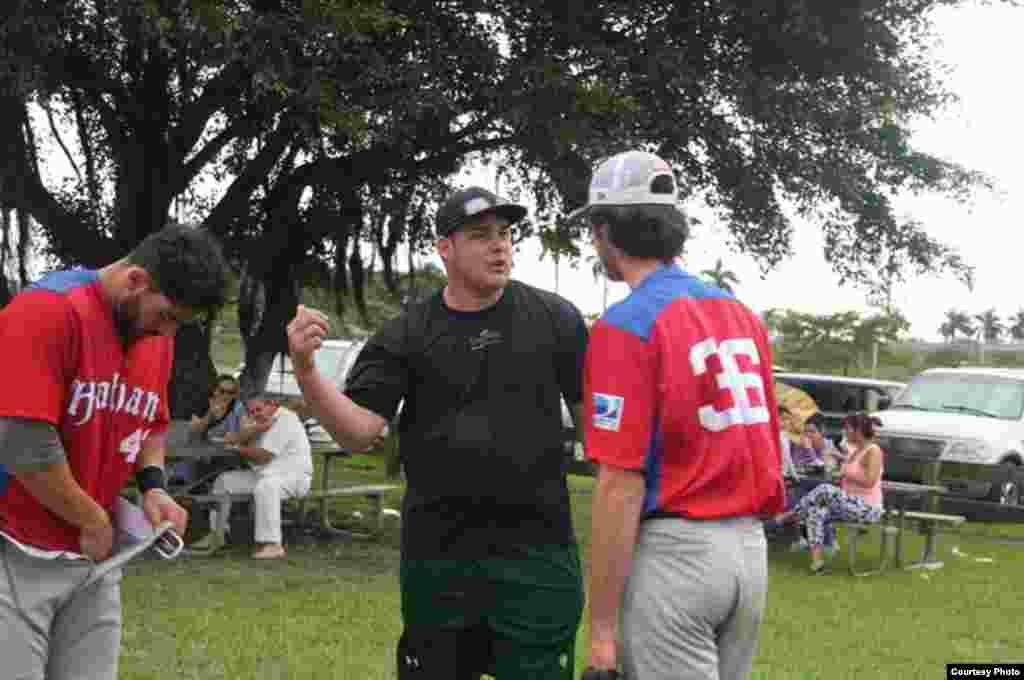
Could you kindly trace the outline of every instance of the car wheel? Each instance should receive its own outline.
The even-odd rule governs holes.
[[[1016,506],[1021,505],[1021,480],[1020,469],[1017,464],[1010,463],[1000,465],[1000,470],[996,474],[997,483],[993,485],[991,500],[1001,505]]]

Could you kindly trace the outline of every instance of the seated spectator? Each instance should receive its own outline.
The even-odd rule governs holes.
[[[229,433],[238,431],[242,419],[245,414],[245,409],[240,397],[240,387],[238,381],[232,375],[224,374],[218,377],[216,386],[210,397],[208,409],[203,416],[193,415],[190,424],[190,430],[195,435],[206,439],[215,438],[223,438]]]
[[[786,510],[792,509],[800,489],[798,483],[800,476],[790,456],[791,441],[786,431],[787,425],[791,418],[791,413],[784,405],[778,404],[780,427],[781,473],[786,483]],[[792,528],[772,519],[766,519],[762,524],[767,537],[770,541],[793,540],[795,536]]]
[[[846,456],[839,451],[829,438],[825,436],[822,428],[823,420],[818,416],[814,416],[806,422],[804,429],[805,446],[813,452],[813,459],[823,464],[828,469],[837,469],[841,463],[845,460]]]
[[[245,410],[240,397],[240,390],[238,382],[232,375],[219,375],[214,389],[209,398],[206,412],[203,416],[193,415],[189,424],[189,438],[196,440],[204,440],[216,437],[222,437],[238,430]],[[168,467],[168,481],[174,484],[189,484],[206,475],[211,475],[224,462],[203,458],[192,458],[176,461]]]
[[[798,471],[814,467],[824,467],[824,461],[812,445],[809,437],[806,432],[800,436],[799,443],[790,445],[790,454],[792,462]]]
[[[238,432],[229,434],[230,443],[248,463],[249,469],[227,471],[218,476],[213,487],[213,494],[237,494],[252,493],[255,517],[254,540],[260,547],[252,554],[255,559],[277,559],[285,556],[281,528],[281,500],[307,494],[310,488],[313,470],[310,444],[303,424],[294,412],[281,406],[272,396],[262,395],[250,399],[245,403],[252,420],[244,422]],[[224,545],[231,511],[231,500],[226,498],[210,515],[211,530],[207,537],[191,546],[196,553],[212,553]]]
[[[817,471],[817,473],[808,478],[800,480],[799,484],[792,486],[787,497],[787,509],[792,509],[801,498],[818,486],[815,480],[821,478],[821,474],[832,469],[834,447],[823,434],[821,428],[824,419],[818,414],[808,419],[804,425],[799,444],[792,446],[791,456],[795,469],[799,472],[809,473]],[[797,551],[809,549],[806,528],[801,524],[799,539],[791,545],[791,550]],[[833,550],[837,549],[834,528],[826,527],[825,544]]]
[[[791,430],[793,421],[792,415],[788,409],[780,403],[778,407],[778,412],[780,423],[780,443],[782,468],[781,472],[784,479],[793,480],[798,479],[799,475],[792,459],[791,452],[792,445],[790,435],[787,433]]]
[[[847,415],[843,422],[844,433],[851,447],[849,455],[841,470],[840,485],[822,484],[799,500],[794,509],[777,517],[778,521],[802,520],[806,525],[811,554],[811,571],[815,574],[824,573],[827,565],[824,558],[826,533],[834,521],[878,522],[881,517],[883,508],[881,481],[884,468],[884,453],[875,441],[875,427],[882,424],[880,420],[864,413]]]

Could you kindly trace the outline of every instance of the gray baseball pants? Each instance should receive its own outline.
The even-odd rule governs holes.
[[[767,558],[766,543],[761,522],[752,518],[699,521],[672,518],[647,520],[641,524],[632,572],[626,585],[621,616],[620,660],[627,680],[741,680],[749,675],[756,652],[759,628],[766,601],[767,583]]]
[[[118,568],[85,589],[76,589],[89,575],[95,563],[89,560],[41,559],[31,556],[0,537],[0,674],[6,680],[116,680],[121,628],[120,586],[121,572]]]

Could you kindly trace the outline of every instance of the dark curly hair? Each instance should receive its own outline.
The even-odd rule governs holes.
[[[175,304],[193,308],[202,312],[211,312],[225,304],[228,266],[217,239],[208,230],[185,225],[173,224],[150,234],[127,256],[126,262],[144,268],[152,279],[156,288]]]
[[[627,206],[597,206],[590,211],[589,219],[593,225],[605,224],[609,226],[608,238],[618,248],[631,257],[658,259],[668,264],[682,253],[688,234],[689,226],[685,213],[672,205],[631,205]]]
[[[876,434],[876,429],[883,425],[882,421],[877,417],[864,412],[850,413],[842,420],[842,425],[858,432],[868,439],[874,438]]]

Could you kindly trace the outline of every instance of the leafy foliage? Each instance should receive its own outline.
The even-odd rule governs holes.
[[[848,374],[853,370],[863,372],[870,367],[874,345],[878,342],[880,359],[884,359],[887,346],[898,341],[909,328],[909,322],[898,312],[879,314],[863,317],[857,312],[844,312],[825,315],[814,315],[786,309],[771,309],[764,315],[769,319],[766,323],[780,339],[782,349],[776,361],[794,370],[837,371]]]
[[[714,268],[702,271],[701,274],[709,283],[729,293],[735,293],[734,286],[738,285],[739,281],[738,277],[733,271],[726,269],[722,259],[717,258]]]
[[[1004,325],[996,313],[995,309],[991,308],[973,317],[978,321],[982,339],[988,343],[994,343],[999,341],[1005,330]]]
[[[0,169],[0,207],[14,208],[37,220],[53,256],[66,263],[105,265],[164,223],[172,209],[218,233],[248,284],[242,299],[247,351],[265,355],[284,347],[284,325],[305,285],[329,278],[339,292],[352,294],[365,317],[365,277],[380,256],[389,280],[399,243],[422,249],[430,242],[433,207],[467,161],[496,161],[511,198],[533,198],[538,225],[556,225],[566,210],[583,202],[593,161],[628,147],[649,147],[673,163],[689,196],[702,197],[727,224],[733,245],[771,268],[790,253],[793,227],[784,205],[816,220],[826,236],[824,255],[844,280],[872,287],[895,285],[905,271],[946,270],[971,283],[972,268],[915,222],[896,219],[890,201],[895,192],[936,191],[962,199],[988,181],[977,173],[912,148],[909,125],[952,101],[929,58],[930,11],[954,0],[893,0],[781,3],[764,0],[703,3],[657,0],[645,3],[502,0],[491,4],[413,0],[84,0],[72,2],[13,0],[0,6],[0,138],[7,153]],[[73,170],[67,184],[53,187],[44,180],[42,137],[55,139]],[[563,245],[581,238],[577,227],[545,227]]]

